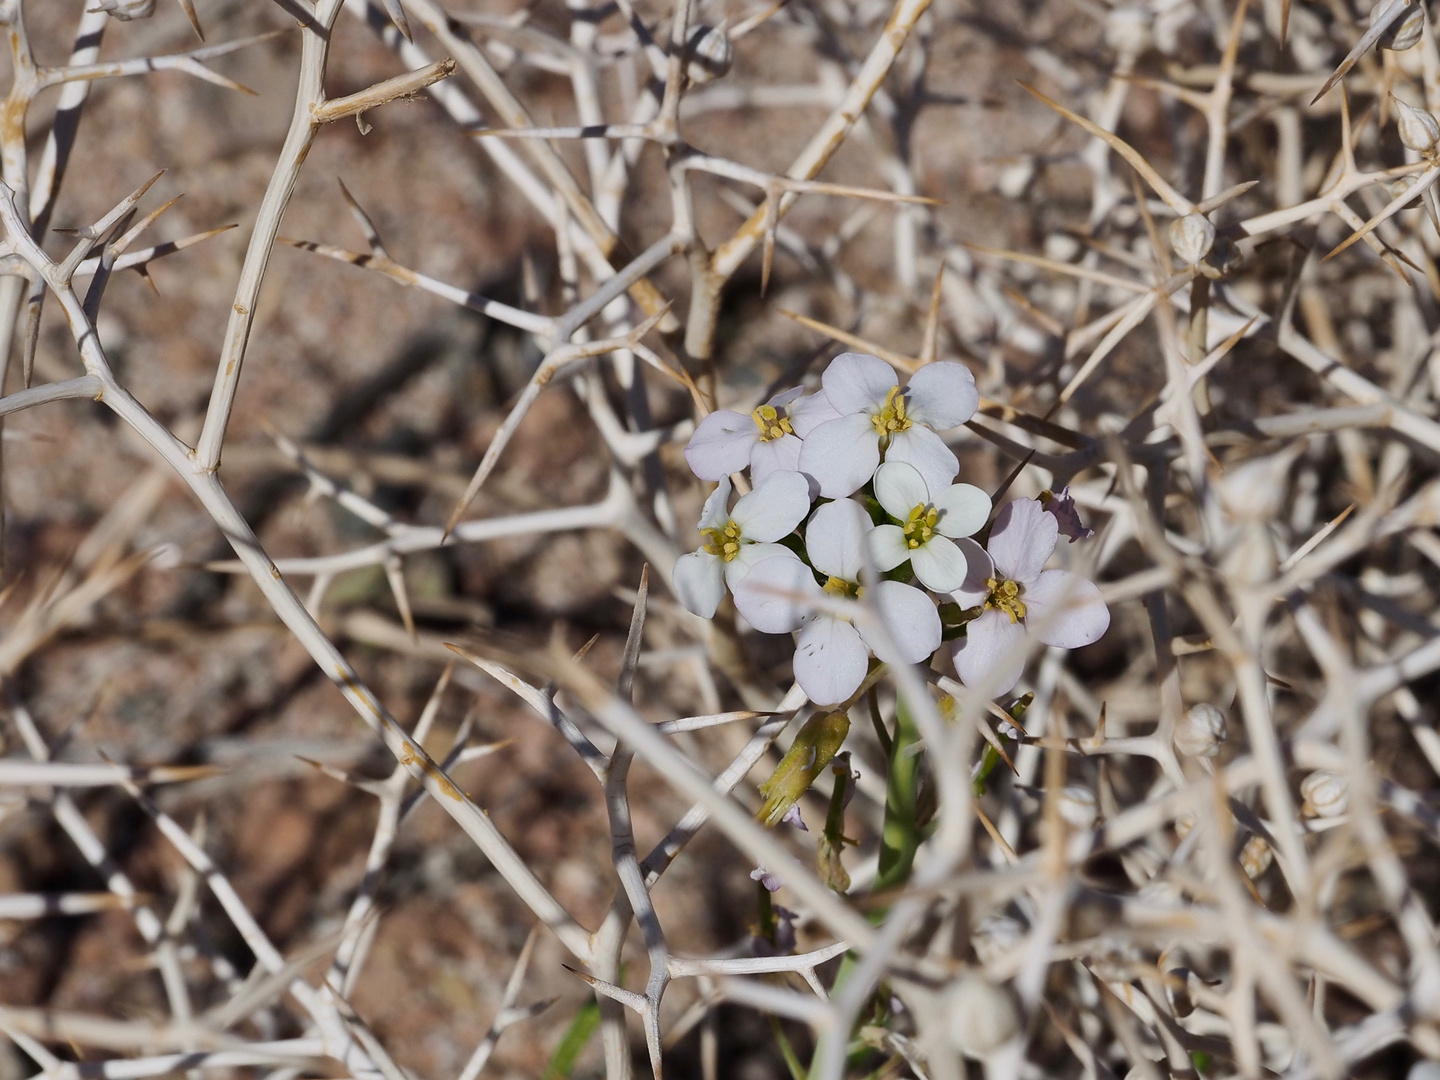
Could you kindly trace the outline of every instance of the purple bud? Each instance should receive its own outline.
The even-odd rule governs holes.
[[[1068,485],[1058,493],[1042,494],[1041,500],[1045,510],[1056,518],[1059,526],[1059,532],[1072,542],[1093,537],[1095,530],[1085,527],[1081,520],[1073,498],[1069,494]]]
[[[774,893],[781,888],[782,883],[778,877],[768,872],[762,867],[758,867],[750,872],[750,879],[760,882],[767,891]]]
[[[802,831],[809,831],[801,816],[800,810],[798,804],[791,806],[781,819],[780,823],[792,825]]]

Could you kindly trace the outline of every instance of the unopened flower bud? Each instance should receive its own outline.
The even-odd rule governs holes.
[[[1209,253],[1216,239],[1215,225],[1199,212],[1192,212],[1172,222],[1168,228],[1168,239],[1174,253],[1186,266],[1195,266]]]
[[[1328,771],[1318,770],[1308,775],[1299,786],[1304,801],[1303,810],[1307,815],[1326,818],[1337,817],[1345,813],[1348,807],[1348,782],[1344,777]]]
[[[1274,859],[1273,851],[1267,841],[1258,836],[1251,836],[1242,849],[1239,858],[1240,865],[1250,879],[1258,879],[1269,867]]]
[[[1398,16],[1389,25],[1378,41],[1378,47],[1393,51],[1403,51],[1412,47],[1420,41],[1424,24],[1424,14],[1420,6],[1411,0],[1379,0],[1372,8],[1369,17],[1369,23],[1373,26],[1381,15],[1394,4],[1402,6],[1410,5],[1409,13]]]
[[[1078,785],[1069,785],[1062,789],[1057,800],[1059,814],[1066,823],[1077,829],[1089,829],[1094,823],[1098,814],[1096,796],[1089,788]]]
[[[693,27],[690,32],[687,45],[687,77],[692,84],[701,85],[723,76],[731,69],[734,56],[732,42],[723,27],[718,28],[701,24]]]
[[[1192,706],[1177,724],[1172,738],[1176,750],[1186,756],[1206,758],[1215,757],[1226,738],[1226,722],[1224,714],[1214,705],[1202,702]]]
[[[1434,155],[1440,146],[1440,120],[1426,110],[1414,108],[1397,99],[1397,129],[1401,143],[1406,147],[1428,158]]]
[[[976,955],[982,963],[988,966],[1018,946],[1025,936],[1025,929],[1022,923],[1010,916],[992,913],[980,919],[972,932],[971,939]]]
[[[946,1035],[951,1046],[966,1057],[981,1059],[995,1051],[1020,1030],[1018,1013],[1008,991],[977,974],[970,974],[961,977],[946,990],[943,1004]]]
[[[849,731],[850,721],[845,711],[816,712],[802,727],[791,746],[769,779],[759,784],[759,791],[766,798],[757,816],[762,823],[772,827],[782,821],[836,754]]]

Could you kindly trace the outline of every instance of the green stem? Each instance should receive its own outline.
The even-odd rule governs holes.
[[[922,837],[916,818],[916,810],[920,771],[918,754],[909,749],[919,741],[919,733],[903,697],[897,700],[895,734],[890,742],[887,793],[878,872],[874,887],[875,891],[882,891],[902,885],[908,881],[916,852]]]

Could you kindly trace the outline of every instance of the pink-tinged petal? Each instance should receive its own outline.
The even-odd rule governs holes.
[[[988,579],[993,578],[995,570],[989,557],[979,544],[970,539],[959,539],[955,543],[967,559],[967,573],[965,581],[958,589],[951,592],[951,598],[962,608],[970,608],[982,605],[989,595]]]
[[[727,505],[732,487],[728,475],[720,477],[716,488],[706,500],[703,506],[697,526],[697,530],[722,527],[729,519]]]
[[[834,499],[845,498],[857,491],[872,477],[880,460],[878,436],[867,414],[855,413],[828,422],[817,427],[803,440],[799,471],[815,479],[821,496]]]
[[[887,461],[879,466],[874,475],[874,490],[878,501],[891,517],[904,521],[915,507],[930,503],[930,493],[923,477],[913,466],[901,461]]]
[[[905,562],[911,557],[912,551],[908,546],[901,528],[895,525],[885,524],[872,529],[867,540],[872,558],[877,569],[883,572],[891,570]]]
[[[971,419],[978,407],[979,397],[973,374],[964,364],[950,361],[939,361],[923,366],[910,377],[906,390],[908,411],[912,418],[939,430],[945,430],[962,424]]]
[[[964,554],[955,542],[943,536],[935,535],[927,542],[912,550],[910,554],[910,561],[916,577],[925,587],[940,593],[948,593],[960,588],[967,579],[968,562]]]
[[[753,567],[771,558],[788,558],[800,561],[793,551],[783,545],[771,543],[745,543],[740,546],[740,551],[736,558],[722,565],[726,585],[733,592],[748,575]]]
[[[958,471],[959,465],[954,454],[932,430],[916,423],[908,429],[893,435],[885,456],[886,462],[903,462],[911,465],[920,473],[929,491],[938,493],[950,486]]]
[[[740,526],[742,535],[747,540],[765,543],[779,540],[793,531],[810,511],[810,489],[807,479],[796,471],[772,472],[756,485],[753,490],[738,501],[730,516]]]
[[[1062,570],[1048,570],[1041,573],[1036,580],[1025,587],[1021,598],[1026,606],[1026,623],[1032,634],[1047,645],[1068,649],[1078,648],[1096,642],[1106,631],[1110,623],[1110,615],[1097,586],[1081,576]]]
[[[822,391],[800,398],[787,407],[787,412],[796,435],[804,439],[818,426],[831,420],[838,419],[841,415],[831,404]]]
[[[758,441],[759,430],[749,416],[730,410],[720,410],[710,414],[701,421],[685,448],[685,458],[696,475],[704,480],[717,481],[728,474],[741,471],[750,465],[752,449]]]
[[[777,393],[768,399],[766,403],[777,408],[783,408],[789,405],[793,401],[800,397],[803,392],[803,387],[797,386]]]
[[[973,688],[981,688],[992,697],[1008,693],[1020,679],[1026,659],[1028,635],[1022,623],[1012,622],[1006,614],[997,610],[989,610],[967,625],[967,635],[957,642],[954,658],[957,673],[964,684]]]
[[[1027,584],[1038,576],[1053,553],[1058,539],[1058,523],[1053,515],[1045,513],[1040,503],[1033,499],[1016,499],[1005,505],[997,515],[988,544],[988,552],[999,574],[1004,578]]]
[[[880,635],[862,619],[858,627],[861,637],[877,656],[888,663],[916,664],[928,659],[941,644],[942,627],[934,602],[920,590],[900,582],[880,581],[873,586],[875,600],[885,633]]]
[[[753,482],[758,484],[775,472],[783,471],[798,472],[799,458],[802,445],[800,439],[792,435],[784,435],[779,439],[767,441],[756,441],[753,445],[750,458],[751,476]]]
[[[989,495],[976,486],[968,484],[955,484],[939,493],[934,499],[934,504],[941,512],[936,527],[942,535],[956,539],[972,535],[984,526],[992,507]]]
[[[864,565],[863,544],[874,523],[861,505],[851,499],[842,499],[818,507],[806,527],[806,550],[812,564],[820,573],[849,582],[858,582]]]
[[[757,630],[764,633],[779,634],[792,632],[801,626],[812,607],[811,601],[821,593],[810,569],[790,552],[786,556],[771,557],[756,563],[734,589],[735,604],[741,615]]]
[[[851,624],[834,616],[822,615],[812,620],[801,629],[793,659],[793,668],[796,681],[816,705],[831,705],[845,701],[860,687],[868,668],[868,652],[857,631]]]
[[[697,551],[681,556],[676,562],[673,574],[673,580],[676,596],[689,611],[703,618],[712,618],[725,593],[725,577],[720,558],[702,551]]]
[[[845,353],[832,360],[822,375],[822,387],[829,402],[841,415],[862,412],[868,413],[876,411],[882,406],[889,391],[899,384],[896,373],[890,365],[876,357],[867,354]]]

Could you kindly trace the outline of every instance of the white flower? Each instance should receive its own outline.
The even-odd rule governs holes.
[[[904,461],[916,467],[931,488],[939,491],[958,473],[958,461],[933,429],[947,430],[969,420],[980,402],[972,374],[962,363],[936,362],[921,367],[901,390],[893,369],[882,360],[865,354],[847,353],[834,359],[822,376],[823,394],[839,417],[818,426],[803,439],[799,469],[817,481],[821,496],[843,499],[858,490],[871,478],[883,455],[887,461]]]
[[[685,447],[685,456],[694,473],[703,480],[716,481],[750,467],[753,482],[758,483],[776,470],[797,470],[801,445],[786,407],[802,392],[799,387],[774,396],[747,415],[733,410],[717,410],[704,418]]]
[[[917,664],[930,656],[941,642],[941,625],[935,605],[922,591],[902,583],[883,580],[862,586],[860,580],[864,564],[864,542],[872,524],[863,507],[848,498],[821,506],[806,527],[806,551],[816,571],[828,578],[822,588],[811,569],[795,557],[773,558],[756,563],[748,576],[735,589],[737,608],[756,629],[770,634],[800,630],[793,662],[795,679],[814,703],[826,706],[847,700],[865,680],[870,650],[888,663]],[[864,592],[873,597],[884,632],[863,620],[858,628],[843,616],[814,606],[822,595],[857,598]]]
[[[784,557],[799,563],[792,551],[774,542],[790,534],[809,512],[809,482],[796,471],[778,471],[770,474],[727,513],[725,508],[732,487],[724,477],[704,505],[697,529],[708,539],[701,548],[677,560],[673,576],[676,595],[688,610],[704,618],[712,618],[728,585],[732,591],[754,565],[769,558]]]
[[[965,637],[958,642],[954,658],[957,674],[966,685],[984,685],[998,695],[1011,690],[1024,670],[1026,637],[1032,635],[1048,646],[1070,649],[1093,643],[1109,628],[1110,616],[1096,585],[1068,571],[1043,569],[1058,541],[1059,525],[1055,516],[1046,512],[1036,499],[1016,499],[1007,504],[997,516],[985,552],[972,540],[960,540],[970,570],[963,586],[952,594],[961,607],[983,606],[980,616],[967,624]]]
[[[986,523],[992,503],[984,491],[970,484],[955,484],[939,490],[933,497],[925,480],[915,468],[903,462],[887,461],[874,473],[875,496],[887,513],[904,525],[883,524],[875,528],[868,539],[877,567],[886,572],[909,560],[917,579],[930,590],[948,592],[960,587],[966,578],[966,557],[952,540],[972,535]]]

